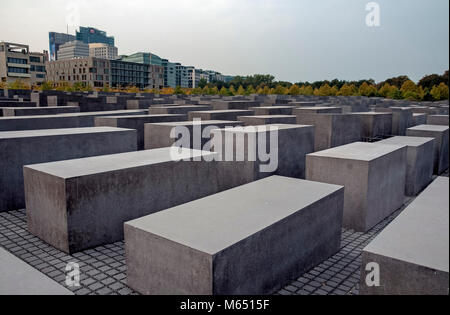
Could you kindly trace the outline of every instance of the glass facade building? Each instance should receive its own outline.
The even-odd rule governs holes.
[[[169,62],[166,58],[162,60],[162,65],[164,68],[164,87],[169,87],[176,88],[177,84],[176,83],[176,64],[174,63]]]
[[[85,43],[85,44],[98,43],[102,43],[107,44],[111,46],[115,46],[115,41],[114,37],[110,36],[107,36],[107,33],[103,31],[90,27],[81,27],[78,29],[80,30],[76,32],[76,39]]]
[[[59,59],[57,54],[60,48],[60,46],[66,43],[76,40],[76,36],[62,33],[50,32],[49,35],[49,57],[50,61],[54,61]]]

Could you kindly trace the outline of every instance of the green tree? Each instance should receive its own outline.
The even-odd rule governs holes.
[[[241,85],[240,85],[236,93],[236,95],[243,95],[241,96],[245,95],[245,91],[246,92],[243,86]]]
[[[179,95],[184,95],[186,94],[184,90],[179,86],[177,86],[174,91],[174,94]]]
[[[300,95],[301,91],[298,85],[295,84],[293,85],[289,88],[288,94],[292,96]]]
[[[204,78],[203,78],[199,80],[198,86],[202,89],[204,89],[208,83],[206,79]]]

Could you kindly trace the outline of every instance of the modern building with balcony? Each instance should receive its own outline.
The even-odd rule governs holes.
[[[0,42],[0,81],[8,83],[12,83],[18,80],[30,85],[38,85],[46,80],[46,74],[45,63],[48,55],[42,53],[30,52],[28,45],[3,42]]]

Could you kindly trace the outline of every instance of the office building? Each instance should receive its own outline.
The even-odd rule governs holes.
[[[92,43],[94,44],[89,44],[89,56],[97,58],[112,60],[114,60],[118,58],[118,48],[107,44],[101,43]]]
[[[166,58],[162,60],[162,65],[164,69],[164,87],[169,87],[176,88],[176,64],[174,63],[169,62]]]
[[[82,58],[89,57],[89,45],[86,44],[80,41],[75,40],[62,45],[61,45],[59,50],[58,51],[58,60],[65,60],[77,58]]]
[[[51,32],[49,34],[49,54],[50,52],[49,59],[50,61],[54,61],[58,59],[58,57],[57,53],[60,48],[60,46],[66,43],[76,40],[76,36],[63,33]]]
[[[176,68],[176,86],[179,87],[184,88],[188,88],[189,86],[188,70],[187,67],[184,66],[179,63],[174,64],[176,65],[175,70]]]
[[[115,87],[135,86],[144,89],[158,89],[163,87],[163,68],[159,66],[148,65],[136,63],[132,63],[119,60],[110,60],[91,57],[77,59],[61,60],[47,63],[46,67],[48,80],[54,82],[67,82],[71,84],[78,82],[97,88],[102,88],[106,86]]]
[[[46,74],[45,63],[48,56],[45,52],[43,53],[30,52],[28,45],[17,44],[4,42],[0,42],[0,78],[1,82],[12,83],[18,80],[30,85],[39,85],[46,80]]]
[[[150,53],[139,52],[129,56],[122,56],[121,55],[120,60],[130,62],[145,64],[151,65],[162,66],[162,59],[158,56],[154,54]]]
[[[110,36],[107,36],[107,33],[98,29],[90,27],[81,27],[80,26],[79,31],[76,32],[76,39],[86,44],[99,43],[103,43],[111,46],[115,46],[115,41],[114,37]]]

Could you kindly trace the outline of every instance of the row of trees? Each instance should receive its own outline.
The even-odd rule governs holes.
[[[142,90],[134,86],[112,88],[108,86],[94,89],[90,86],[80,82],[72,84],[65,82],[54,83],[46,82],[39,86],[31,87],[19,80],[9,84],[0,82],[0,88],[23,89],[56,90],[70,92],[87,92],[91,91],[118,92],[125,92],[132,93],[145,92],[159,94],[198,95],[217,95],[228,96],[257,94],[266,95],[285,95],[350,96],[384,97],[394,99],[404,99],[420,101],[444,100],[449,98],[448,71],[441,75],[427,75],[416,84],[406,76],[395,77],[376,84],[374,80],[346,81],[339,80],[310,82],[301,82],[294,84],[288,82],[276,81],[272,75],[257,75],[245,77],[235,77],[233,81],[227,83],[223,82],[217,82],[207,83],[205,79],[201,81],[198,88],[190,89],[177,87],[177,88],[152,89]]]

